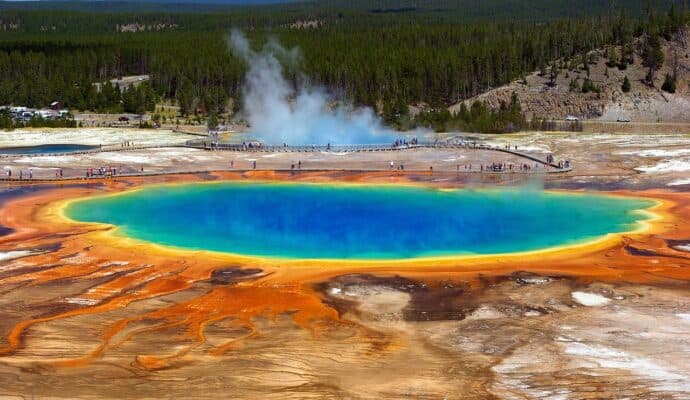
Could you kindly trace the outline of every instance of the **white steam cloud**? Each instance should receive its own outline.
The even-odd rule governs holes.
[[[286,49],[274,40],[269,40],[260,52],[253,51],[244,33],[234,29],[230,34],[229,42],[234,54],[244,59],[250,67],[245,80],[243,110],[251,126],[253,132],[258,135],[268,144],[279,144],[286,143],[290,145],[323,144],[358,144],[389,143],[396,139],[395,132],[383,126],[380,120],[370,108],[333,107],[329,106],[331,100],[323,88],[302,84],[296,89],[283,77],[283,67],[280,60],[296,65],[301,55],[297,48]]]

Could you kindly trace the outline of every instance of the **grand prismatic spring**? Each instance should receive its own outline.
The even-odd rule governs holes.
[[[318,184],[235,183],[157,186],[121,194],[71,203],[65,211],[67,216],[78,221],[105,223],[118,227],[119,234],[156,243],[192,249],[217,251],[256,256],[321,259],[399,259],[421,257],[522,252],[579,243],[609,234],[635,230],[640,221],[647,218],[640,211],[654,204],[648,200],[585,194],[556,194],[533,190],[433,190],[421,187],[388,185],[380,186]]]

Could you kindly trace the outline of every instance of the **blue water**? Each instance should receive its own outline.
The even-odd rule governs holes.
[[[651,201],[595,195],[550,194],[540,191],[498,190],[461,190],[443,191],[418,187],[253,183],[222,183],[157,186],[113,196],[87,199],[72,203],[66,210],[68,216],[79,221],[108,223],[119,227],[119,234],[161,244],[193,249],[202,249],[250,255],[296,258],[354,258],[358,259],[405,258],[428,256],[518,252],[580,242],[610,233],[632,230],[636,221],[646,218],[638,210],[650,207]]]
[[[10,155],[37,154],[73,153],[93,149],[99,146],[94,146],[74,144],[47,144],[45,145],[28,146],[18,147],[12,147],[0,148],[0,154]]]

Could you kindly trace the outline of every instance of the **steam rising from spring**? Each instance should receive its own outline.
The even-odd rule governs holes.
[[[330,99],[324,88],[302,84],[296,89],[284,78],[282,60],[296,65],[299,60],[300,54],[297,48],[286,49],[274,40],[269,40],[259,53],[253,50],[244,34],[237,30],[232,30],[229,40],[233,53],[246,61],[249,67],[245,80],[243,110],[251,126],[253,132],[260,136],[267,144],[278,144],[301,145],[312,144],[323,145],[328,143],[337,144],[354,144],[389,143],[395,139],[394,132],[384,126],[371,109],[339,106],[334,108],[329,106]]]

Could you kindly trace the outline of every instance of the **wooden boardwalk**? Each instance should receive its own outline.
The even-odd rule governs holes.
[[[431,172],[425,169],[408,169],[401,171],[384,168],[369,168],[365,169],[359,168],[350,169],[336,168],[329,169],[325,168],[304,168],[297,170],[282,168],[274,169],[226,168],[224,169],[181,170],[126,173],[119,173],[115,175],[95,175],[90,177],[80,176],[29,178],[25,176],[21,179],[14,176],[10,178],[4,176],[0,178],[0,182],[13,183],[30,183],[41,184],[61,182],[88,182],[124,178],[139,178],[178,175],[195,175],[213,173],[241,173],[272,172],[283,173],[297,176],[301,173],[335,172],[350,173],[387,173],[402,176],[433,176],[439,178],[446,178],[464,175],[497,176],[526,175],[536,175],[567,172],[567,170],[532,170],[528,171],[510,170],[499,171],[485,170],[457,171],[441,170]]]
[[[201,140],[195,140],[182,143],[130,146],[124,146],[116,145],[75,152],[14,155],[9,154],[0,156],[0,158],[17,157],[59,156],[70,155],[83,155],[109,152],[128,151],[161,148],[182,147],[200,149],[210,151],[223,151],[269,153],[294,153],[339,152],[346,153],[403,151],[426,148],[431,149],[451,149],[496,151],[514,155],[550,168],[520,170],[516,168],[512,169],[496,169],[486,168],[482,170],[467,170],[457,171],[458,174],[544,174],[563,173],[572,171],[572,167],[560,166],[536,155],[518,151],[504,147],[447,143],[443,142],[424,142],[396,146],[388,144],[367,144],[311,146],[261,146],[234,144],[221,144],[215,145],[210,142]],[[214,172],[238,172],[261,171],[253,169],[211,169],[199,170],[192,169],[188,170],[161,171],[137,173],[124,173],[113,176],[109,175],[99,175],[88,177],[71,176],[50,178],[38,178],[28,179],[25,175],[22,180],[18,176],[8,177],[0,177],[0,181],[9,182],[26,182],[85,181],[123,177],[136,177],[157,176],[179,174],[196,174]],[[325,168],[315,169],[308,169],[302,168],[301,170],[283,169],[273,169],[271,171],[295,173],[313,171],[374,172],[392,171],[385,168],[359,169]],[[421,170],[396,171],[396,173],[424,173],[429,171]],[[449,171],[439,171],[440,174],[453,174]]]
[[[424,148],[441,149],[487,150],[507,153],[539,163],[543,165],[547,165],[562,172],[571,170],[571,168],[562,167],[555,163],[550,163],[544,158],[531,154],[503,147],[482,145],[471,146],[459,144],[423,142],[398,146],[387,144],[370,144],[287,146],[251,146],[239,144],[213,144],[207,141],[193,140],[182,143],[170,143],[147,145],[126,146],[114,145],[79,151],[69,152],[25,154],[0,154],[0,158],[33,157],[76,155],[84,155],[111,152],[130,151],[150,149],[183,147],[200,149],[212,151],[225,151],[271,153],[287,152],[292,153],[335,152],[351,153],[356,152],[378,152],[401,151]]]
[[[214,144],[207,141],[196,140],[186,142],[187,147],[197,148],[207,150],[216,151],[256,152],[265,153],[288,152],[294,153],[327,152],[342,152],[346,153],[357,152],[373,152],[402,151],[421,148],[442,149],[455,149],[496,151],[511,154],[553,168],[550,172],[567,172],[573,169],[546,160],[536,155],[523,152],[504,147],[483,145],[458,144],[441,142],[420,142],[416,144],[409,144],[397,146],[389,144],[368,144],[334,145],[284,146],[269,146],[265,145],[259,146],[254,145],[232,144]]]

